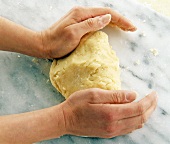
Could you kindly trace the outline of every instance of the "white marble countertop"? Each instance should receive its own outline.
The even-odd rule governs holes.
[[[143,3],[153,9],[157,11],[163,15],[168,16],[170,17],[170,11],[169,7],[170,3],[170,0],[136,0]]]
[[[56,21],[75,5],[92,6],[108,6],[124,15],[132,20],[134,24],[139,28],[135,33],[124,32],[116,28],[112,29],[108,27],[103,30],[109,35],[110,43],[120,59],[120,65],[122,69],[121,77],[122,81],[122,88],[135,90],[139,93],[138,100],[148,93],[152,90],[156,90],[159,95],[158,106],[156,110],[149,120],[142,129],[136,131],[128,135],[116,137],[111,139],[89,138],[80,137],[67,135],[57,139],[41,142],[43,144],[61,144],[125,144],[170,144],[170,63],[170,19],[164,17],[133,0],[123,0],[119,1],[115,0],[70,0],[66,1],[58,0],[28,0],[30,1],[17,0],[13,1],[9,0],[0,0],[0,15],[5,17],[15,22],[23,25],[31,29],[39,31],[48,27]],[[0,51],[0,115],[19,113],[40,109],[58,104],[64,100],[64,99],[53,87],[49,81],[49,75],[48,75],[51,62],[47,60],[37,59],[19,54]],[[158,52],[157,57],[150,51],[155,48]]]

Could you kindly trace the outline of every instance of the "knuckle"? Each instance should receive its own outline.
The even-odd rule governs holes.
[[[70,40],[71,39],[72,40],[76,39],[76,33],[74,29],[69,28],[64,30],[66,31],[63,33],[65,33],[65,37]]]
[[[90,100],[93,102],[94,101],[98,98],[98,88],[92,88],[88,90],[88,95],[90,96]]]
[[[140,125],[138,125],[136,129],[139,129],[143,127],[145,125],[142,124]]]
[[[93,18],[90,18],[86,20],[86,23],[88,27],[94,27],[95,25],[95,20],[94,22]]]
[[[81,6],[76,6],[72,8],[73,13],[74,12],[78,12],[84,8]]]
[[[109,134],[113,134],[115,131],[114,127],[109,125],[105,128],[106,133]]]
[[[107,12],[111,13],[112,9],[110,7],[106,7]]]
[[[108,123],[113,123],[114,119],[115,121],[113,113],[111,112],[105,112],[105,121]]]
[[[128,116],[129,115],[133,115],[134,112],[132,108],[127,108],[124,110],[124,114]]]
[[[76,6],[72,8],[69,13],[74,21],[76,22],[80,22],[81,20],[81,18],[84,14],[84,7],[78,6]]]
[[[139,114],[143,114],[144,112],[144,108],[143,104],[139,103],[138,106],[137,111],[138,109]]]
[[[147,120],[146,116],[145,115],[141,115],[141,124],[145,123]]]
[[[83,7],[79,6],[76,6],[71,9],[71,14],[72,12],[74,16],[76,16],[80,15],[81,11],[82,13]]]
[[[88,94],[90,95],[94,95],[98,94],[98,90],[100,89],[97,88],[92,88],[88,90]]]
[[[122,94],[119,92],[115,92],[112,94],[112,98],[114,102],[120,103],[122,100]]]

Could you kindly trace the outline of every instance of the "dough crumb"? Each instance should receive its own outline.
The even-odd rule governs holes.
[[[33,58],[32,61],[33,63],[38,64],[38,62],[39,62],[37,58]]]
[[[141,21],[144,23],[147,21],[145,20]]]
[[[46,83],[50,83],[48,82],[51,80],[47,79]]]
[[[124,68],[124,69],[128,71],[129,69],[130,71],[130,67],[128,66]]]
[[[146,37],[146,34],[147,33],[143,32],[140,34],[144,37]]]
[[[153,48],[149,50],[151,51],[150,52],[155,56],[159,55],[159,53],[157,49]]]
[[[140,60],[138,60],[133,63],[136,65],[140,65]]]
[[[50,5],[49,10],[52,10],[53,7],[51,6]]]

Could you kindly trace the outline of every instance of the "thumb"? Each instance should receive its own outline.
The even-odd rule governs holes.
[[[103,28],[110,23],[111,19],[111,15],[109,14],[104,14],[106,15],[99,16],[92,18],[90,18],[86,20],[79,23],[77,23],[73,25],[72,26],[73,29],[77,32],[80,37],[81,37],[87,33],[92,31],[96,31],[101,29]]]
[[[129,103],[135,100],[136,98],[137,93],[133,91],[121,90],[109,90],[97,89],[96,93],[98,93],[95,96],[95,98],[93,98],[93,102],[91,103],[98,104],[102,103],[107,104],[105,103],[112,104],[118,104]]]
[[[110,95],[112,98],[114,102],[115,103],[119,103],[117,104],[122,103],[128,103],[132,102],[136,99],[137,93],[133,91],[122,90],[119,90],[110,92],[111,94]]]

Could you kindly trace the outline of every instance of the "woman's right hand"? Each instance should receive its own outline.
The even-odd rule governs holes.
[[[38,57],[49,58],[60,58],[66,55],[75,49],[79,43],[81,39],[86,33],[99,30],[103,28],[110,23],[110,24],[118,27],[126,31],[135,31],[136,27],[127,19],[125,17],[114,11],[110,8],[104,7],[74,7],[74,8],[70,10],[67,14],[58,21],[52,25],[52,26],[38,34],[38,36],[42,43],[40,52],[38,51],[37,55]]]
[[[88,89],[79,91],[72,94],[66,101],[61,104],[62,112],[63,110],[65,133],[70,134],[82,136],[98,137],[107,138],[115,137],[115,136],[127,134],[137,129],[141,128],[148,119],[155,109],[157,104],[157,96],[155,91],[151,93],[138,102],[133,102],[136,98],[136,93],[131,91],[119,90],[121,91],[104,90],[96,88],[91,88],[93,89]]]

